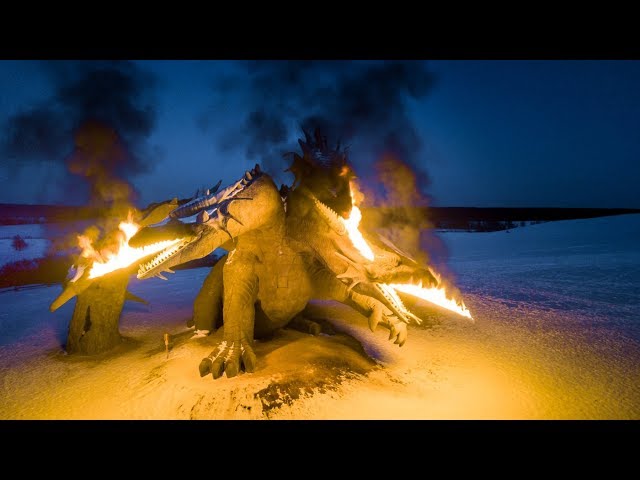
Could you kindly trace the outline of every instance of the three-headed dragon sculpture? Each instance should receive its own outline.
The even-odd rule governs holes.
[[[441,289],[441,278],[429,267],[418,263],[382,236],[365,234],[352,225],[354,206],[352,188],[355,175],[349,165],[346,152],[338,147],[329,149],[326,139],[317,130],[314,136],[305,133],[305,140],[299,140],[301,154],[292,152],[293,162],[289,170],[296,176],[293,185],[277,188],[272,178],[257,165],[239,180],[220,190],[219,185],[179,206],[162,204],[129,241],[130,248],[141,248],[166,242],[166,247],[138,263],[137,278],[163,277],[173,267],[208,255],[220,247],[228,252],[212,268],[196,298],[191,322],[200,336],[222,328],[222,339],[199,365],[201,377],[211,373],[214,379],[222,376],[233,377],[243,370],[253,372],[258,361],[252,347],[253,341],[298,319],[311,299],[325,299],[343,303],[367,317],[372,331],[379,325],[389,329],[389,340],[401,347],[407,339],[407,324],[422,322],[404,304],[395,286],[406,285],[429,289]],[[463,315],[470,316],[462,303],[457,302]]]

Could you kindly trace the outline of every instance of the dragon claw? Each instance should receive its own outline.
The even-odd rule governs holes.
[[[391,312],[384,312],[383,308],[379,307],[374,307],[368,319],[369,321],[369,327],[373,333],[380,323],[390,330],[388,340],[397,345],[403,346],[407,339],[407,325],[405,322],[399,321],[389,314]]]
[[[241,356],[242,362],[247,373],[251,373],[255,371],[256,363],[257,363],[257,359],[255,354],[251,348],[247,348],[243,345],[241,352]]]
[[[227,378],[231,378],[236,376],[239,372],[240,368],[240,362],[239,357],[235,356],[227,360],[226,359],[224,370],[227,376]]]
[[[203,377],[210,373],[214,379],[218,379],[226,373],[227,378],[232,378],[239,374],[242,369],[248,373],[254,372],[256,365],[256,356],[248,342],[243,339],[239,341],[221,341],[217,348],[212,351],[210,355],[201,361],[199,367],[200,376]]]
[[[222,362],[213,362],[211,367],[211,371],[213,379],[217,379],[221,377],[224,372],[224,363]]]
[[[390,330],[389,336],[388,340],[391,341],[395,340],[395,339],[397,336],[397,331],[393,328],[395,327],[391,327]]]
[[[407,328],[406,324],[402,322],[400,322],[391,325],[390,331],[390,335],[389,339],[392,340],[393,338],[393,342],[401,347],[405,344],[407,337]]]
[[[372,332],[376,332],[375,331],[378,325],[382,320],[382,313],[381,309],[375,307],[368,319],[369,323],[369,327]]]
[[[203,359],[200,363],[199,368],[200,377],[204,377],[205,376],[211,372],[212,364],[212,363],[211,359],[207,357]]]

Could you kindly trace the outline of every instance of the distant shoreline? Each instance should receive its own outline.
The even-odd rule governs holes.
[[[595,208],[505,207],[414,207],[418,210],[424,210],[425,217],[434,229],[438,230],[473,231],[493,231],[504,230],[526,225],[551,221],[593,218],[607,216],[640,213],[640,209],[618,208]],[[0,225],[18,225],[68,222],[101,218],[103,210],[95,207],[50,205],[0,204]],[[364,222],[368,217],[373,221],[380,215],[394,216],[408,209],[393,207],[363,207]]]

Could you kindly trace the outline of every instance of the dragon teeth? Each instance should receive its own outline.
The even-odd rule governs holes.
[[[143,274],[158,266],[178,251],[188,243],[183,240],[182,241],[166,250],[167,251],[162,252],[150,261],[140,266],[139,271],[138,269],[139,274]],[[169,269],[168,269],[168,272],[175,273]]]

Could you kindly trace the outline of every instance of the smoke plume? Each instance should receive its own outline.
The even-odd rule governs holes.
[[[75,62],[47,62],[42,66],[51,84],[52,94],[39,104],[14,114],[7,120],[3,130],[5,134],[1,141],[1,152],[10,169],[15,171],[28,165],[47,165],[55,173],[65,172],[62,180],[70,187],[65,189],[65,198],[56,200],[89,202],[95,205],[110,204],[124,199],[132,200],[133,189],[127,179],[151,169],[148,140],[155,124],[155,113],[150,96],[155,82],[152,76],[132,63],[110,61],[104,62],[79,61]],[[84,188],[76,175],[85,180]]]
[[[444,245],[433,233],[428,216],[429,197],[422,193],[417,175],[410,166],[391,155],[386,155],[373,164],[373,176],[378,179],[376,185],[359,184],[359,188],[362,192],[363,226],[366,231],[377,231],[390,240],[403,251],[413,258],[423,263],[433,263],[433,256],[440,258],[443,252]]]
[[[293,61],[258,61],[245,64],[244,77],[222,79],[215,88],[227,98],[234,93],[248,94],[247,104],[251,107],[240,124],[223,129],[217,145],[223,149],[242,148],[249,162],[260,162],[277,179],[282,178],[282,171],[289,166],[283,157],[284,152],[298,150],[296,141],[304,129],[312,133],[318,127],[329,140],[350,146],[349,157],[359,178],[358,183],[365,196],[363,205],[369,213],[364,219],[370,229],[380,230],[401,248],[422,261],[429,260],[425,251],[442,257],[443,246],[433,234],[426,233],[429,226],[426,207],[430,203],[426,191],[429,184],[421,138],[409,112],[410,102],[423,100],[430,92],[434,79],[424,62],[418,61]]]
[[[247,104],[251,107],[240,123],[224,129],[218,139],[218,146],[224,149],[241,147],[250,161],[261,162],[268,171],[280,173],[288,166],[282,157],[283,153],[297,149],[296,139],[301,135],[301,127],[313,132],[319,126],[331,142],[341,140],[343,145],[352,145],[352,158],[359,174],[372,162],[384,155],[393,155],[410,164],[422,177],[422,187],[427,186],[420,138],[408,112],[407,102],[424,98],[430,91],[433,79],[424,62],[414,61],[373,62],[367,61],[257,61],[244,64],[244,76],[232,81],[227,77],[218,83],[217,92],[227,97],[234,93],[248,94]]]

